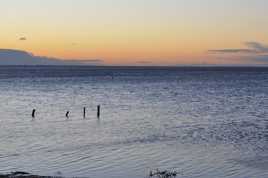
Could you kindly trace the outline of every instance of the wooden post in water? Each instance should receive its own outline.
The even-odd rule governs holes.
[[[83,110],[83,117],[85,120],[86,116],[86,107],[84,107]]]
[[[99,120],[100,116],[100,105],[98,105],[97,108],[97,117]]]
[[[36,109],[33,109],[32,112],[32,118],[35,118],[35,115]]]
[[[67,117],[65,118],[69,118],[69,113],[71,112],[67,111],[65,116]]]

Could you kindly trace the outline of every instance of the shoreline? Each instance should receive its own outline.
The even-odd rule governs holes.
[[[58,176],[46,176],[34,175],[27,172],[15,171],[17,172],[13,172],[5,174],[0,174],[0,178],[62,178],[64,177]]]

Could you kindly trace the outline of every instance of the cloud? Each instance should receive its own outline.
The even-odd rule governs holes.
[[[93,65],[94,63],[96,65],[105,63],[104,62],[104,60],[98,59],[74,59],[72,60],[65,60],[65,62],[72,63],[76,63],[88,65],[87,64]]]
[[[136,64],[141,64],[145,65],[152,64],[154,62],[150,61],[137,61]]]
[[[209,53],[228,54],[233,53],[250,54],[264,54],[268,53],[268,46],[265,45],[261,43],[257,42],[245,42],[244,45],[248,47],[246,48],[234,48],[220,49],[216,49],[208,50]]]
[[[259,53],[268,53],[268,46],[262,44],[257,42],[245,42],[245,46],[246,44],[249,48],[253,49]]]
[[[83,60],[79,59],[74,59],[70,60],[55,58],[43,56],[36,56],[28,52],[20,50],[8,49],[0,49],[0,65],[103,65],[104,61],[99,59],[87,59]]]
[[[242,43],[247,47],[243,48],[232,48],[220,49],[216,49],[208,50],[208,53],[211,54],[216,55],[217,60],[218,59],[222,59],[224,61],[228,61],[229,63],[254,64],[263,64],[267,65],[268,61],[268,46],[263,44],[259,42],[249,41],[251,42],[246,42]]]
[[[217,49],[213,50],[208,50],[209,53],[256,53],[257,51],[250,49]]]
[[[19,41],[26,41],[28,39],[25,37],[21,37],[20,36]]]

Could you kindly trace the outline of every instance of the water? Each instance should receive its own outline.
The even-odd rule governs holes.
[[[0,67],[0,173],[7,173],[13,171],[25,171],[41,175],[57,175],[71,177],[126,178],[144,178],[151,169],[176,169],[182,173],[177,177],[190,178],[268,178],[268,68],[226,68],[222,67],[214,68],[205,67],[189,68],[140,68],[118,67]],[[97,104],[101,104],[101,120],[96,119],[96,108]],[[30,118],[33,107],[37,110],[35,119]],[[87,118],[83,120],[83,107],[87,107]],[[65,113],[70,110],[70,119],[65,119]]]

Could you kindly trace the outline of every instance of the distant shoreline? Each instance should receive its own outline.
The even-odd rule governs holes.
[[[0,63],[0,67],[75,67],[98,68],[268,68],[268,65],[89,65],[83,64],[57,65],[15,65],[1,65]]]

